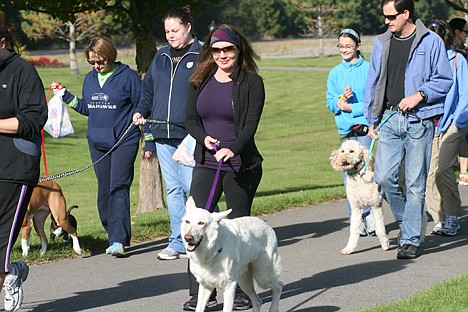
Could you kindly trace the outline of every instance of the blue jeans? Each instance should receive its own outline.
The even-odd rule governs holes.
[[[182,141],[182,139],[156,139],[156,146],[157,156],[159,161],[162,174],[166,187],[166,197],[170,221],[171,230],[171,234],[168,247],[174,249],[179,252],[185,252],[185,248],[182,241],[180,230],[181,221],[185,213],[186,200],[189,195],[193,169],[179,164],[172,159],[172,156]]]
[[[407,115],[400,113],[396,113],[380,128],[374,178],[385,198],[388,202],[396,220],[400,224],[401,232],[400,245],[409,244],[419,246],[422,229],[422,221],[424,210],[426,182],[430,165],[432,145],[434,133],[434,124],[432,120],[420,120],[416,122],[409,122]],[[401,164],[404,160],[406,195],[398,182]],[[386,110],[383,119],[391,111]]]

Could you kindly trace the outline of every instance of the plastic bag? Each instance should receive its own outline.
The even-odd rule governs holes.
[[[182,165],[189,167],[194,167],[195,165],[194,154],[196,143],[196,141],[189,133],[182,141],[181,143],[174,154],[173,153],[172,159]]]
[[[53,138],[56,138],[68,135],[74,133],[74,131],[68,111],[62,99],[65,89],[62,89],[48,101],[48,119],[43,129],[48,132]]]

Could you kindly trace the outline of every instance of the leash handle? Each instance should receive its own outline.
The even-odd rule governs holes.
[[[208,199],[206,203],[205,210],[209,211],[214,197],[214,193],[218,182],[221,168],[222,164],[223,161],[221,159],[218,163],[218,165],[214,180],[212,185]],[[213,146],[213,147],[216,152],[219,151],[215,143]]]

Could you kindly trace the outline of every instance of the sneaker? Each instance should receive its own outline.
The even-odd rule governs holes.
[[[252,303],[250,299],[247,295],[243,294],[237,294],[239,295],[235,295],[234,301],[233,310],[244,310],[251,309],[252,307]]]
[[[468,185],[468,173],[460,173],[459,176],[459,185]]]
[[[105,253],[106,251],[106,254],[112,254],[113,246],[111,245],[106,249]]]
[[[118,242],[114,242],[107,250],[106,248],[106,253],[110,254],[118,258],[121,257],[125,257],[126,255],[123,244],[122,244]]]
[[[187,254],[184,252],[180,252],[170,247],[166,247],[164,250],[159,253],[158,252],[157,258],[160,260],[173,260],[181,258],[187,258]]]
[[[456,216],[447,216],[445,220],[444,225],[441,232],[442,236],[456,236],[459,230],[460,230],[460,226],[458,220]]]
[[[3,286],[5,294],[4,299],[4,306],[6,311],[17,311],[21,307],[23,300],[23,294],[22,283],[28,278],[29,268],[25,262],[15,262],[11,264],[12,269],[10,273],[6,275]]]
[[[444,226],[444,222],[440,221],[436,221],[433,230],[431,232],[432,235],[440,235],[442,234],[442,230]]]
[[[197,300],[197,295],[190,297],[190,300],[185,303],[184,302],[183,309],[185,311],[194,311],[196,310]],[[217,307],[218,303],[216,297],[210,297],[206,307],[208,309],[212,309],[216,307]]]
[[[397,255],[397,259],[414,259],[418,257],[420,255],[419,250],[419,246],[417,246],[410,244],[404,244],[398,251]]]

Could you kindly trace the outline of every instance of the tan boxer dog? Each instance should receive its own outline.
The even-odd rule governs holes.
[[[71,235],[73,243],[73,248],[77,254],[81,255],[82,252],[76,232],[76,229],[70,225],[67,214],[66,202],[60,186],[54,181],[52,180],[38,183],[33,192],[28,206],[28,210],[23,221],[21,232],[22,236],[22,253],[25,258],[28,254],[30,246],[29,239],[33,225],[41,240],[41,255],[44,255],[47,249],[48,240],[44,230],[44,226],[47,217],[51,212],[53,217],[60,227],[65,231]]]

